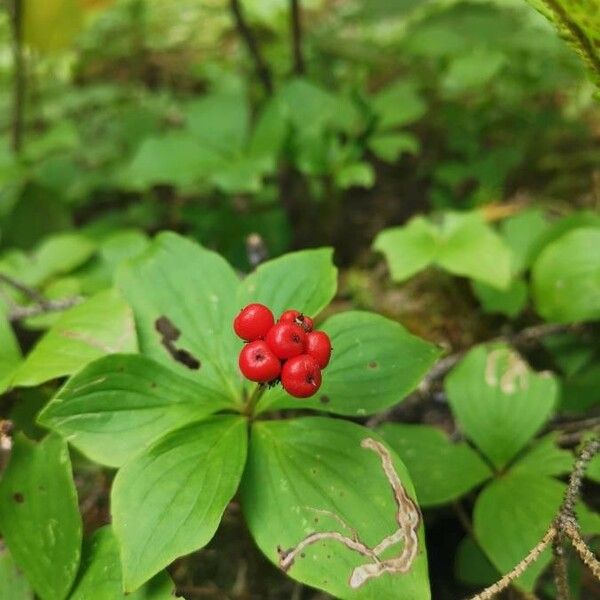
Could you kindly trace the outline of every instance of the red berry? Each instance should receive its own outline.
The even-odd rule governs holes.
[[[244,340],[248,341],[252,341],[264,338],[270,329],[274,324],[274,318],[272,312],[265,306],[261,304],[255,303],[249,305],[242,309],[235,319],[233,325],[235,333]]]
[[[324,331],[313,331],[306,335],[305,349],[306,353],[314,358],[317,362],[320,368],[323,369],[328,365],[331,355],[332,348],[329,336]]]
[[[317,361],[312,357],[307,354],[303,354],[290,359],[284,364],[281,375],[281,379],[283,387],[290,395],[300,398],[305,398],[311,396],[317,392],[321,384],[321,373]]]
[[[248,379],[255,382],[265,383],[274,380],[279,376],[281,369],[281,363],[264,340],[256,340],[245,345],[242,349],[239,356],[239,367],[243,375]]]
[[[275,355],[282,360],[288,359],[301,354],[304,352],[306,335],[303,329],[297,324],[288,322],[275,324],[269,331],[266,336],[265,340]]]
[[[303,314],[296,310],[290,309],[284,311],[280,317],[278,322],[288,322],[295,323],[299,325],[307,332],[313,331],[313,320],[309,317]]]

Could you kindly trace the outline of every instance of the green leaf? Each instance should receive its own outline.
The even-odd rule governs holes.
[[[475,280],[472,285],[473,292],[480,302],[485,313],[499,313],[505,315],[510,318],[515,318],[521,313],[527,304],[528,294],[528,286],[522,278],[517,278],[512,280],[509,286],[506,290],[500,290],[487,284]]]
[[[110,526],[105,526],[95,532],[91,539],[85,541],[83,549],[80,572],[73,592],[68,600],[173,600],[175,593],[175,587],[167,574],[163,572],[156,576],[136,592],[125,594],[123,590],[121,567],[117,541]]]
[[[593,2],[589,2],[585,0],[528,0],[528,2],[548,18],[556,28],[561,36],[571,45],[583,60],[598,85],[600,85],[600,14]]]
[[[286,569],[289,576],[308,585],[322,589],[338,598],[393,600],[401,597],[427,600],[430,596],[427,574],[427,562],[422,525],[419,520],[413,487],[406,469],[399,459],[382,444],[379,437],[370,430],[349,422],[327,418],[310,417],[285,421],[260,421],[253,424],[249,457],[241,488],[242,507],[250,530],[259,548],[273,563]],[[403,499],[401,511],[412,532],[418,526],[416,554],[412,554],[413,544],[392,545],[384,552],[378,551],[384,561],[400,557],[405,549],[404,572],[376,573],[376,558],[364,554],[398,531],[398,506],[395,501],[395,492]],[[359,566],[373,564],[373,577],[361,582]],[[363,546],[358,550],[351,547],[351,539],[359,541]],[[322,539],[310,537],[318,533],[326,535]]]
[[[547,246],[538,257],[532,269],[532,292],[537,311],[547,320],[561,322],[573,322],[600,319],[600,263],[593,249],[600,248],[600,228],[590,228],[577,229],[566,234]]]
[[[556,380],[548,373],[534,373],[516,352],[503,345],[493,345],[488,347],[480,346],[472,349],[446,379],[446,390],[452,410],[463,431],[484,453],[499,468],[507,464],[527,443],[544,424],[555,408],[558,392]]]
[[[455,574],[457,579],[474,587],[485,587],[499,580],[502,576],[485,555],[472,537],[466,536],[460,543],[456,554],[455,565]]]
[[[404,132],[398,133],[380,133],[373,136],[368,143],[369,148],[379,159],[389,162],[394,162],[398,160],[403,153],[416,154],[420,151],[420,142],[414,135]]]
[[[320,328],[330,335],[333,347],[331,362],[323,372],[323,381],[321,389],[314,397],[302,400],[289,396],[280,387],[267,392],[259,405],[259,411],[284,408],[311,409],[346,415],[363,416],[380,411],[400,401],[414,389],[439,356],[439,352],[436,347],[409,333],[399,324],[376,314],[357,311],[348,311],[332,316]]]
[[[231,324],[240,307],[236,299],[239,279],[229,264],[220,256],[177,234],[165,232],[158,235],[147,252],[123,266],[117,276],[118,285],[134,311],[141,352],[184,376],[201,381],[204,386],[218,392],[225,390],[233,403],[240,403],[242,383],[236,360],[241,344],[235,336]],[[171,343],[163,344],[164,335],[158,331],[157,327],[176,337]]]
[[[533,473],[508,473],[487,486],[477,499],[474,510],[474,530],[480,544],[495,567],[502,573],[508,573],[540,541],[550,525],[562,501],[565,485],[551,478]],[[519,587],[531,592],[539,575],[551,560],[551,550],[547,548],[516,582]]]
[[[427,107],[417,90],[414,83],[401,80],[393,83],[377,93],[372,100],[372,107],[378,119],[377,126],[379,130],[383,130],[405,125],[413,122],[419,119],[425,114]]]
[[[96,462],[117,468],[153,441],[167,432],[191,421],[195,421],[228,406],[229,402],[226,397],[207,389],[198,382],[182,377],[151,359],[138,355],[117,354],[102,358],[90,364],[70,379],[41,413],[38,419],[39,423],[58,432],[83,453]]]
[[[510,273],[511,253],[499,236],[484,221],[479,212],[461,214],[457,213],[446,213],[441,229],[443,241],[438,253],[437,264],[454,274],[468,277],[504,290],[508,286],[510,279]]]
[[[587,468],[585,475],[587,478],[592,480],[600,484],[600,455],[596,455],[590,462]]]
[[[25,578],[15,564],[7,548],[0,546],[0,598],[4,598],[8,600],[34,600],[34,596],[33,591]]]
[[[142,143],[128,165],[126,165],[121,175],[123,185],[129,188],[142,190],[160,184],[172,185],[185,188],[195,185],[205,176],[213,171],[215,167],[221,164],[221,158],[211,150],[205,147],[187,131],[173,131],[162,135],[146,138]]]
[[[558,476],[566,474],[570,472],[573,466],[574,458],[572,453],[557,446],[557,434],[552,433],[547,435],[540,440],[521,458],[512,466],[511,471],[514,473],[529,473],[541,475],[554,476]]]
[[[384,424],[378,431],[396,452],[407,467],[413,481],[421,506],[432,506],[447,503],[460,497],[487,479],[492,475],[492,471],[479,455],[464,442],[452,443],[440,429],[426,425]]]
[[[4,392],[9,386],[14,372],[22,361],[22,357],[20,348],[9,321],[6,317],[4,307],[0,303],[0,394]]]
[[[90,362],[107,354],[122,352],[132,352],[137,349],[135,330],[132,312],[115,290],[107,290],[97,294],[83,303],[66,311],[50,330],[43,336],[16,372],[12,383],[16,386],[35,386],[46,381],[72,374]]]
[[[500,225],[500,231],[504,240],[511,250],[513,255],[512,266],[513,274],[518,274],[528,269],[532,264],[539,241],[543,235],[550,228],[550,224],[546,218],[542,210],[536,209],[530,209],[519,213],[504,220]]]
[[[248,150],[250,155],[267,161],[267,165],[275,167],[275,160],[278,156],[282,148],[289,129],[288,123],[281,103],[278,98],[272,98],[264,106],[259,116],[249,141]]]
[[[437,226],[421,217],[413,218],[406,226],[385,230],[378,235],[374,243],[374,249],[383,253],[387,259],[392,277],[396,281],[403,281],[430,265],[435,264],[456,275],[464,276],[485,283],[496,288],[505,289],[510,281],[510,271],[511,253],[500,238],[483,220],[478,212],[464,213],[447,212],[444,216],[442,223]]]
[[[247,441],[246,422],[242,417],[219,416],[191,424],[169,433],[120,469],[113,484],[111,499],[114,530],[120,545],[125,590],[132,592],[178,557],[201,548],[213,537],[225,508],[237,489],[245,462]]]
[[[452,94],[461,94],[480,89],[484,86],[488,85],[491,80],[496,77],[506,64],[507,58],[505,53],[497,50],[478,48],[474,48],[471,52],[460,55],[451,60],[441,82],[443,89]]]
[[[16,564],[23,572],[38,596],[43,600],[62,600],[66,597],[76,575],[79,563],[82,531],[67,444],[57,436],[50,435],[37,445],[21,435],[15,437],[9,464],[0,483],[0,528]]]
[[[77,233],[63,233],[50,237],[38,246],[32,258],[34,269],[37,274],[36,281],[40,282],[52,275],[68,273],[88,260],[92,255],[96,248],[95,244],[85,236]]]
[[[293,78],[280,90],[279,97],[286,115],[294,126],[305,134],[308,131],[319,131],[334,119],[337,105],[335,96],[305,78]]]
[[[335,181],[336,185],[343,189],[347,189],[353,187],[358,187],[369,188],[373,186],[375,181],[375,173],[371,163],[364,162],[356,162],[345,165],[335,173]]]
[[[259,302],[269,306],[277,318],[284,310],[293,308],[314,317],[332,301],[337,288],[337,270],[333,263],[333,250],[329,248],[321,248],[290,253],[262,264],[252,273],[244,279],[240,293],[239,307],[235,314],[246,304],[253,302]]]
[[[186,128],[203,147],[220,154],[227,155],[235,154],[241,151],[247,137],[250,117],[248,103],[246,98],[243,94],[223,93],[215,93],[190,101],[185,108]]]
[[[388,263],[392,279],[398,282],[404,281],[425,268],[434,261],[437,253],[438,233],[435,228],[428,220],[419,216],[410,220],[406,226],[384,230],[376,237],[373,247],[376,251],[383,253]]]

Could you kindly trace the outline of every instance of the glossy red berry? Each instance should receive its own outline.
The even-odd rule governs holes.
[[[329,337],[324,331],[313,331],[306,334],[305,348],[305,352],[316,360],[322,370],[328,365],[331,355],[331,342]]]
[[[302,354],[286,361],[282,368],[281,377],[281,381],[284,388],[290,395],[300,398],[305,398],[311,396],[317,392],[321,384],[321,372],[317,361],[312,357],[307,354]]]
[[[295,323],[301,326],[307,332],[313,331],[313,321],[311,318],[296,310],[289,309],[284,311],[280,317],[278,322],[288,322]]]
[[[245,345],[242,349],[239,356],[239,367],[243,375],[248,379],[255,382],[265,383],[274,380],[279,376],[281,369],[281,364],[279,360],[263,340],[256,340]]]
[[[281,322],[274,325],[267,334],[265,340],[275,355],[280,359],[285,360],[304,353],[306,335],[303,329],[297,324],[288,322]]]
[[[265,306],[261,304],[255,303],[249,305],[242,309],[235,319],[233,325],[235,333],[241,338],[246,341],[252,341],[264,338],[270,329],[274,324],[274,317],[271,311]]]

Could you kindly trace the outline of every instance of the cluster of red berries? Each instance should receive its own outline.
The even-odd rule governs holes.
[[[317,392],[321,384],[321,370],[325,368],[329,362],[331,353],[331,343],[328,335],[321,331],[313,331],[313,320],[296,310],[286,310],[276,323],[270,309],[263,305],[255,303],[247,306],[236,317],[233,324],[235,333],[246,342],[239,355],[239,366],[242,373],[249,380],[261,383],[275,383],[280,380],[285,390],[294,397],[303,398],[311,396]]]

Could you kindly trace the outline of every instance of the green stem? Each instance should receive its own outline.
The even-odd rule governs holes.
[[[255,409],[260,399],[266,390],[267,386],[263,384],[258,384],[254,389],[252,393],[245,404],[243,414],[251,418],[254,414]]]

